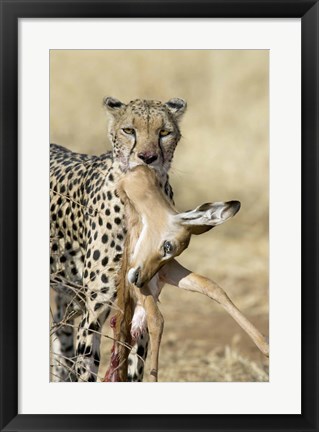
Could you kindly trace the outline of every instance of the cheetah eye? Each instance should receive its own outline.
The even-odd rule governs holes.
[[[124,128],[122,129],[124,132],[125,133],[129,135],[134,135],[135,131],[133,128]]]
[[[169,241],[164,241],[163,245],[164,257],[171,254],[173,252],[174,248],[173,244]]]
[[[171,132],[171,131],[163,129],[163,130],[160,131],[159,135],[162,137],[164,137],[172,133]]]

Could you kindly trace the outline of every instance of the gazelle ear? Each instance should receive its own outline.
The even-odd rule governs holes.
[[[215,226],[223,223],[235,215],[239,211],[240,207],[240,201],[229,201],[228,202],[224,202],[206,203],[192,210],[183,213],[179,213],[175,216],[180,224],[187,226],[190,230],[192,234],[201,234],[209,230]]]
[[[116,99],[112,97],[105,97],[103,100],[103,104],[107,110],[109,112],[113,115],[116,115],[120,110],[126,106],[126,105],[117,99]]]
[[[180,98],[175,98],[171,99],[164,104],[177,120],[179,120],[185,112],[187,107],[187,105],[186,101]]]

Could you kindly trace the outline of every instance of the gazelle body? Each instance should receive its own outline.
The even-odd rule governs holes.
[[[148,327],[151,346],[151,380],[157,381],[159,349],[164,323],[163,317],[157,306],[157,300],[164,282],[169,279],[174,283],[181,276],[187,280],[182,283],[187,289],[200,290],[223,305],[226,309],[265,352],[267,351],[263,345],[263,338],[259,333],[241,314],[231,302],[223,291],[215,285],[213,290],[210,281],[198,275],[192,275],[177,265],[171,262],[189,246],[191,234],[200,234],[226,221],[238,212],[241,204],[237,201],[210,203],[204,204],[191,211],[179,213],[167,199],[162,192],[158,181],[154,172],[149,167],[139,166],[128,172],[121,180],[119,191],[120,197],[125,202],[126,217],[129,234],[126,242],[122,270],[122,277],[118,289],[118,300],[119,312],[115,320],[114,340],[119,341],[113,349],[111,366],[105,377],[105,381],[126,380],[128,350],[128,346],[139,338]]]

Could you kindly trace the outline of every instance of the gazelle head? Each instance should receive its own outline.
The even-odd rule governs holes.
[[[130,233],[128,265],[129,270],[127,275],[129,282],[141,287],[151,279],[163,265],[182,253],[188,246],[192,234],[201,234],[233,217],[240,210],[240,201],[205,203],[192,210],[180,213],[169,203],[160,188],[154,172],[147,167],[139,166],[126,174],[122,182],[122,191],[125,197],[128,219],[130,219]]]

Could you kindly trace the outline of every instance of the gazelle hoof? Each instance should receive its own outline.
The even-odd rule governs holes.
[[[158,378],[158,371],[154,369],[152,369],[150,373],[152,381],[155,382],[157,382]]]

